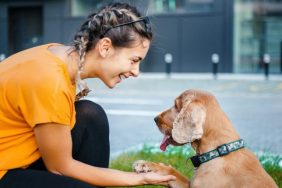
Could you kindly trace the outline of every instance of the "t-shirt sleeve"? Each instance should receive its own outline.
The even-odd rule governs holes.
[[[47,78],[42,81],[33,83],[29,86],[25,87],[22,92],[23,93],[19,107],[24,118],[27,123],[32,127],[38,124],[47,123],[56,123],[73,126],[74,118],[75,118],[74,99],[73,93],[71,91],[68,87],[65,80],[58,78]]]

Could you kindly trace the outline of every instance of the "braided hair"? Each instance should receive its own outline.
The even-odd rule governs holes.
[[[152,40],[152,33],[150,29],[149,32],[141,22],[137,22],[133,24],[125,25],[121,27],[113,27],[118,25],[136,21],[141,18],[141,14],[139,12],[136,7],[130,5],[125,3],[112,3],[89,15],[85,21],[81,26],[79,30],[75,35],[73,44],[75,51],[77,51],[79,55],[79,70],[77,74],[76,83],[80,91],[77,95],[77,100],[82,97],[87,95],[90,90],[88,88],[85,81],[82,81],[80,77],[81,72],[83,72],[83,66],[85,58],[86,53],[93,48],[101,38],[106,37],[110,38],[114,47],[131,47],[138,38],[136,37],[146,38],[144,39]]]

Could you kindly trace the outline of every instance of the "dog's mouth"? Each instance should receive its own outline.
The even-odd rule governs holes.
[[[164,136],[160,145],[160,149],[163,151],[165,151],[167,147],[167,146],[171,145],[176,146],[180,146],[184,144],[182,144],[177,142],[172,138],[171,134],[164,134]]]
[[[163,151],[165,151],[168,145],[179,146],[183,144],[180,144],[173,140],[172,136],[167,134],[165,134],[160,145],[160,149]]]
[[[172,138],[170,137],[172,136],[168,135],[165,134],[160,146],[160,149],[163,151],[165,151],[167,147],[170,143],[169,140]]]
[[[171,130],[173,130],[169,127],[172,127],[167,125],[168,124],[161,123],[157,123],[157,125],[161,133],[163,133],[164,136],[161,142],[160,147],[161,150],[164,151],[166,150],[167,146],[171,145],[176,146],[182,145],[178,143],[172,138]]]

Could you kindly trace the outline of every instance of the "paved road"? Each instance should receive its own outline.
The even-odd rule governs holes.
[[[206,74],[174,74],[169,78],[162,74],[144,74],[137,78],[125,80],[114,89],[109,89],[96,79],[88,80],[89,85],[93,91],[88,98],[100,104],[105,109],[109,119],[110,127],[110,132],[111,150],[112,156],[129,148],[133,148],[141,145],[144,143],[159,143],[162,137],[154,123],[153,119],[158,113],[171,106],[175,97],[185,90],[190,88],[206,90],[212,92],[217,98],[223,109],[231,120],[234,126],[241,136],[246,142],[248,147],[255,151],[269,151],[267,152],[282,154],[282,75],[271,76],[267,82],[262,75],[236,75],[225,74],[219,75],[217,80],[213,79],[212,75]]]

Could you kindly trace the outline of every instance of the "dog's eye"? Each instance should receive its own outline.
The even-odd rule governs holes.
[[[179,107],[177,101],[175,99],[175,103],[174,106],[177,111],[179,111]]]

